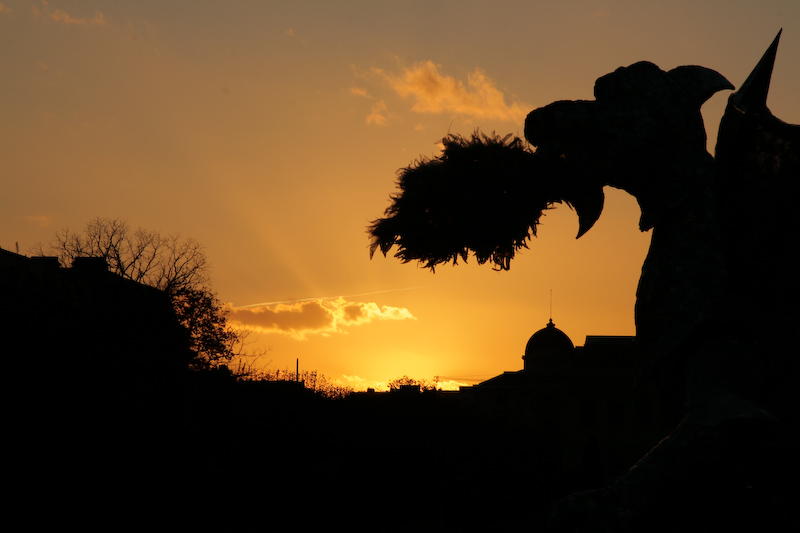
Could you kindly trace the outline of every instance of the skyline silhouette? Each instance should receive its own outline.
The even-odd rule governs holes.
[[[638,358],[633,337],[593,337],[577,348],[552,322],[531,336],[525,349],[524,370],[505,373],[463,392],[421,391],[419,386],[400,385],[392,392],[330,397],[312,393],[292,375],[281,381],[238,381],[224,369],[181,371],[171,361],[180,351],[164,294],[107,272],[90,260],[66,269],[41,258],[27,258],[3,251],[0,255],[1,291],[13,305],[3,309],[4,344],[10,355],[24,354],[26,374],[12,384],[12,398],[25,399],[12,409],[12,501],[16,510],[46,503],[48,510],[36,523],[55,525],[78,520],[88,528],[122,522],[129,528],[153,522],[204,530],[257,531],[298,525],[321,527],[339,519],[346,509],[354,528],[487,530],[530,528],[542,531],[553,506],[566,495],[612,480],[676,422],[652,389],[634,386]],[[764,474],[757,482],[782,482],[781,475],[791,471],[791,448],[768,435],[772,454],[754,454]],[[790,491],[771,499],[765,516],[762,499],[745,499],[748,524],[780,524]],[[26,306],[51,310],[41,321],[60,326],[47,344],[29,342],[39,325],[12,311]],[[205,499],[231,494],[232,504],[210,505]],[[716,524],[742,521],[736,517],[715,517]],[[727,484],[710,502],[731,493]],[[687,516],[677,513],[670,518],[679,522]],[[780,470],[768,459],[780,458]],[[121,306],[126,312],[103,312]]]
[[[340,394],[297,380],[317,377],[298,371],[265,380],[256,375],[239,379],[226,368],[189,367],[188,342],[165,293],[110,272],[103,258],[79,258],[67,269],[50,257],[26,257],[0,250],[0,292],[5,297],[1,321],[6,355],[24,362],[25,374],[12,385],[11,396],[22,400],[13,409],[10,441],[17,466],[10,468],[15,508],[45,503],[50,511],[36,523],[54,525],[79,519],[85,528],[123,522],[127,528],[153,521],[204,530],[255,531],[294,526],[300,514],[304,525],[321,527],[349,508],[360,527],[397,528],[491,528],[541,524],[558,497],[621,473],[635,450],[651,446],[664,423],[656,402],[633,392],[634,353],[611,347],[621,339],[592,339],[592,346],[569,348],[553,367],[549,342],[539,339],[553,324],[533,335],[526,349],[525,372],[533,382],[497,389],[497,380],[458,393],[424,389],[406,377],[392,384],[392,392]],[[526,406],[527,400],[555,395],[562,408],[560,416]],[[209,507],[205,499],[225,493],[236,503]],[[618,401],[638,397],[634,417],[630,408]],[[531,479],[522,489],[514,480],[520,475]],[[32,343],[43,324],[49,335]],[[573,389],[579,375],[588,388]],[[25,319],[37,312],[38,322]],[[79,478],[81,487],[68,487]],[[571,415],[572,405],[583,407]],[[93,510],[82,508],[90,500]]]

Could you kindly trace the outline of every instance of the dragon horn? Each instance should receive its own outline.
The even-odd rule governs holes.
[[[748,111],[757,112],[767,110],[766,101],[778,45],[782,30],[781,29],[761,59],[737,92],[732,95],[731,102],[735,107],[742,111]]]

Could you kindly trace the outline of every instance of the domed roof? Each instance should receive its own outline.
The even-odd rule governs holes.
[[[569,357],[574,351],[574,345],[568,336],[556,327],[551,318],[546,327],[538,331],[531,336],[526,346],[524,358],[526,370],[533,359],[548,359],[562,356],[565,358]]]

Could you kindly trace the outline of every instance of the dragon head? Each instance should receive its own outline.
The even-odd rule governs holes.
[[[696,66],[682,66],[666,72],[649,62],[639,62],[599,78],[595,84],[593,101],[559,101],[531,112],[525,122],[525,137],[536,149],[537,157],[546,160],[561,160],[566,171],[560,185],[564,200],[576,207],[580,221],[579,237],[590,229],[602,212],[603,186],[608,185],[625,190],[637,198],[642,209],[641,230],[652,228],[669,199],[664,193],[675,188],[675,181],[709,155],[706,150],[706,137],[700,106],[718,90],[734,88],[724,77],[712,70]]]
[[[396,256],[404,262],[415,260],[430,268],[474,254],[480,264],[490,260],[498,269],[509,269],[510,260],[535,232],[542,213],[555,203],[565,202],[577,211],[579,222],[578,238],[591,228],[601,213],[604,199],[603,186],[610,185],[624,189],[638,198],[643,211],[643,230],[653,225],[644,219],[657,211],[664,183],[684,159],[707,155],[700,106],[716,91],[732,87],[719,73],[700,67],[680,67],[666,73],[651,63],[641,62],[596,80],[595,101],[557,102],[531,112],[525,121],[525,136],[535,151],[520,138],[491,136],[476,132],[469,139],[451,134],[443,139],[443,154],[433,159],[422,159],[399,171],[397,183],[401,193],[394,195],[389,209],[367,229],[372,238],[370,255],[379,249],[385,255],[396,244]]]

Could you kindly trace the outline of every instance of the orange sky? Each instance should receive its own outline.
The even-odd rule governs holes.
[[[438,268],[435,274],[379,256],[369,261],[366,227],[388,204],[397,170],[421,155],[436,155],[438,142],[448,131],[467,134],[476,129],[521,135],[526,112],[559,99],[591,99],[594,79],[621,66],[648,59],[665,69],[694,63],[718,70],[738,87],[779,30],[784,27],[768,105],[780,119],[800,124],[800,5],[797,1],[545,2],[404,1],[388,6],[381,2],[137,1],[1,1],[0,12],[0,247],[25,253],[63,228],[81,229],[93,217],[123,218],[135,226],[193,237],[203,243],[212,265],[213,289],[235,308],[231,316],[257,329],[256,344],[270,349],[260,362],[293,369],[298,357],[301,367],[356,386],[375,386],[404,374],[429,380],[435,376],[483,378],[522,367],[521,356],[528,337],[548,321],[552,288],[552,319],[579,346],[589,334],[632,334],[635,291],[650,235],[638,232],[638,204],[624,193],[609,190],[603,216],[587,235],[576,241],[577,217],[564,206],[546,214],[538,236],[505,273],[473,264]],[[715,95],[703,108],[712,151],[728,92]]]

